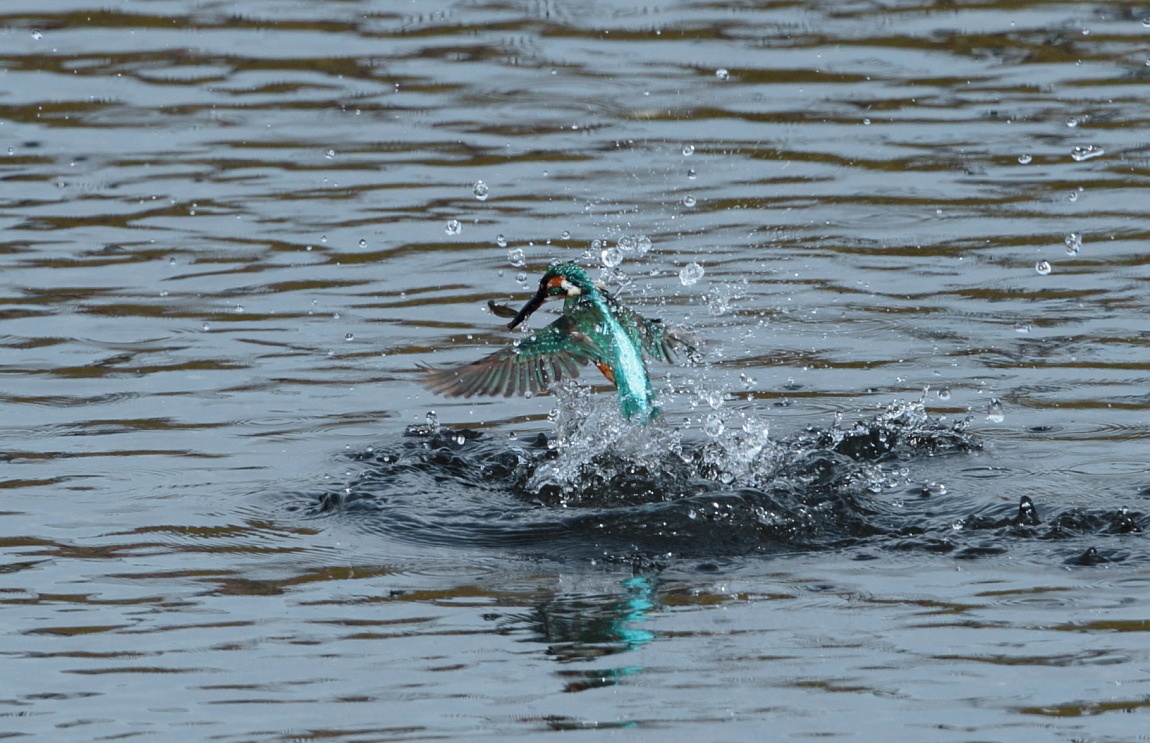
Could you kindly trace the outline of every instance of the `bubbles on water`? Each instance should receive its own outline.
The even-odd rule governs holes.
[[[1074,255],[1078,254],[1082,247],[1082,235],[1079,233],[1069,233],[1064,237],[1065,251],[1068,255]]]
[[[1072,149],[1071,156],[1075,161],[1082,161],[1094,158],[1104,154],[1104,149],[1098,146],[1092,145],[1086,145],[1084,146],[1077,146]]]
[[[688,157],[693,155],[695,151],[695,146],[688,144],[683,146],[682,151],[683,157]]]
[[[686,265],[680,270],[679,275],[680,282],[684,286],[692,286],[702,279],[705,274],[705,268],[697,262],[693,262]]]
[[[1002,423],[1004,420],[1004,413],[1002,403],[996,398],[990,401],[987,408],[987,419],[994,423]]]
[[[730,75],[729,71],[725,68],[720,68],[715,71],[715,75],[718,80],[724,81],[728,80]]]
[[[1035,265],[1035,269],[1037,273],[1044,276],[1050,274],[1052,270],[1051,264],[1045,260],[1039,260]]]
[[[484,201],[488,198],[490,190],[488,185],[482,180],[479,180],[474,183],[472,191],[476,199],[480,201]]]
[[[616,247],[609,247],[602,250],[600,254],[600,261],[605,268],[616,268],[623,262],[623,251]]]
[[[1020,164],[1029,164],[1032,160],[1032,156],[1026,153],[1022,153],[1024,154],[1019,155],[1017,159]]]
[[[625,235],[620,237],[615,246],[625,255],[645,255],[652,247],[652,242],[649,236],[640,234],[642,235]],[[595,244],[593,241],[593,248]]]
[[[507,254],[507,258],[510,264],[514,267],[522,267],[526,265],[525,255],[523,250],[520,248],[511,248]]]
[[[685,207],[690,208],[695,207],[697,203],[696,198],[692,195],[689,194],[684,197],[682,202]]]
[[[459,235],[462,230],[462,225],[457,219],[450,219],[445,225],[444,230],[447,235],[454,236]]]

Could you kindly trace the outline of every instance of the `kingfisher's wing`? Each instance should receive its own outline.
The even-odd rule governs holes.
[[[646,355],[668,363],[675,363],[675,351],[683,351],[691,356],[697,352],[695,347],[685,335],[673,329],[666,327],[660,319],[647,319],[611,297],[613,311],[623,320],[623,327],[628,328]]]
[[[546,327],[480,360],[454,368],[441,369],[429,368],[422,380],[426,386],[437,393],[452,397],[491,396],[508,396],[540,393],[553,382],[578,376],[582,366],[592,362],[598,362],[601,356],[599,349],[587,335],[577,330],[571,318],[564,315]]]

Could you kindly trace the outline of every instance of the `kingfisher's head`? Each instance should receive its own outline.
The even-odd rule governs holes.
[[[572,262],[557,262],[551,264],[541,279],[537,293],[508,324],[508,329],[513,329],[527,318],[546,301],[553,298],[569,298],[596,290],[594,285],[584,269]]]

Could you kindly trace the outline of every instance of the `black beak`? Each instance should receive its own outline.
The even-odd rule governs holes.
[[[523,306],[507,326],[509,330],[513,329],[525,320],[545,302],[547,298],[547,288],[545,283],[541,282],[540,288],[536,294],[527,304]]]

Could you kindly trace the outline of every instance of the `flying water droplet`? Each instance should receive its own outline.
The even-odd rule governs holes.
[[[353,333],[347,333],[344,338],[345,342],[350,342],[354,341],[355,337]]]
[[[517,283],[521,285],[526,285],[528,278],[527,274],[525,272],[521,272],[517,274],[516,279]]]
[[[360,239],[358,244],[361,249],[366,248],[368,243],[366,239]]]
[[[570,231],[565,230],[560,235],[561,239],[565,240],[569,240],[571,238],[571,234]]]
[[[1064,238],[1065,252],[1069,255],[1075,255],[1082,249],[1082,235],[1079,233],[1070,233]]]
[[[941,387],[936,392],[937,397],[941,400],[949,400],[951,397],[951,393],[950,389],[946,387]]]
[[[708,415],[704,425],[704,433],[713,438],[718,438],[725,432],[725,425],[722,418],[716,414]]]
[[[526,263],[524,251],[520,248],[513,248],[507,252],[507,256],[509,263],[514,267],[523,267]]]
[[[325,153],[325,157],[328,159],[334,159],[336,155],[336,152],[332,149],[328,149]]]
[[[692,195],[686,195],[683,200],[683,205],[689,208],[695,207],[697,202],[695,197]]]
[[[482,180],[475,181],[473,188],[473,193],[476,199],[480,201],[484,201],[488,198],[490,189],[488,185]]]
[[[992,422],[997,423],[1003,423],[1005,415],[1004,417],[1003,407],[1000,401],[996,398],[991,400],[987,409],[987,419]]]
[[[1036,263],[1035,268],[1037,273],[1044,276],[1050,274],[1052,270],[1051,264],[1045,260],[1041,260]]]
[[[683,146],[682,151],[683,156],[688,157],[694,154],[696,148],[692,145],[688,144]]]
[[[729,71],[725,68],[720,68],[716,70],[715,75],[719,80],[724,81],[728,80],[730,75]]]
[[[33,30],[31,33],[33,40],[41,40],[43,37],[43,33],[39,30]]]
[[[506,248],[508,243],[504,235],[499,233],[496,238],[496,245],[502,248]]]
[[[426,424],[432,434],[439,431],[440,426],[438,417],[435,411],[429,411],[426,415]]]
[[[1032,156],[1029,154],[1024,153],[1024,154],[1019,155],[1017,159],[1020,164],[1029,164],[1032,160]]]
[[[1083,146],[1077,146],[1072,149],[1071,156],[1075,161],[1082,161],[1097,157],[1104,154],[1104,149],[1094,145],[1087,145]]]
[[[1066,122],[1067,127],[1072,128],[1076,128],[1080,122],[1078,118],[1073,117],[1069,117]]]
[[[461,234],[462,227],[461,223],[455,219],[450,219],[445,225],[444,229],[447,234],[453,236]]]
[[[1015,332],[1021,334],[1027,334],[1031,331],[1032,327],[1030,323],[1022,322],[1017,322],[1014,326]]]
[[[683,286],[691,286],[697,283],[705,274],[705,269],[698,262],[693,262],[686,265],[680,270],[679,277],[680,281]]]
[[[623,262],[623,251],[616,247],[609,247],[601,251],[600,256],[601,263],[607,268],[616,268]]]

